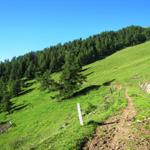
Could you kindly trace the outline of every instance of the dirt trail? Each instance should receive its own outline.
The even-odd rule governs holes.
[[[127,91],[125,92],[125,96],[128,101],[128,105],[120,115],[116,116],[115,116],[110,119],[103,125],[98,127],[96,131],[96,133],[93,139],[92,139],[87,143],[83,149],[86,150],[126,150],[132,147],[133,149],[138,150],[149,150],[150,148],[148,144],[146,143],[145,142],[143,146],[139,141],[140,141],[138,136],[132,131],[132,121],[134,118],[136,114],[135,108],[134,108],[131,97],[129,96]],[[136,142],[140,144],[139,145],[135,147],[136,146],[132,144]]]

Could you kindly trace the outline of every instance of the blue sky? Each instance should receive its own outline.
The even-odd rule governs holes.
[[[0,0],[0,60],[9,59],[14,56],[18,56],[26,53],[32,50],[41,50],[44,48],[61,42],[61,43],[80,38],[85,38],[91,35],[99,33],[103,31],[110,30],[116,30],[126,26],[133,25],[140,25],[145,27],[150,26],[150,1],[148,0],[88,0]]]

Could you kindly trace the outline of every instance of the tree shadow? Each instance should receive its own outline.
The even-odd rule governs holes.
[[[91,120],[86,124],[88,125],[101,126],[109,125],[119,123],[119,120],[117,120],[110,122],[106,122],[108,123],[104,122],[99,122],[92,120]]]
[[[91,72],[87,74],[85,74],[86,77],[94,73],[95,72]]]
[[[24,87],[27,88],[32,86],[36,81],[32,81],[32,82],[27,83],[29,82],[25,83],[27,82],[24,82]]]
[[[25,78],[21,80],[24,82],[27,82],[28,80],[29,79]]]
[[[25,90],[19,93],[18,96],[20,96],[30,93],[31,92],[36,88],[30,88],[32,89]]]
[[[12,113],[16,111],[19,111],[27,107],[28,106],[30,105],[28,104],[20,104],[16,106],[13,106],[11,112]]]
[[[74,93],[72,97],[77,97],[78,96],[85,95],[91,91],[94,90],[98,90],[100,86],[101,85],[92,85],[90,86],[85,88],[79,91]]]
[[[74,93],[71,98],[79,96],[85,95],[91,91],[93,90],[97,90],[102,86],[110,86],[113,81],[114,83],[115,79],[112,79],[112,80],[105,82],[101,85],[92,85],[88,87],[86,87],[83,89],[81,89],[81,90]]]
[[[105,82],[101,85],[92,85],[84,88],[76,92],[71,96],[66,98],[60,98],[60,96],[59,95],[51,96],[51,99],[58,99],[58,101],[67,100],[68,99],[69,101],[69,99],[84,95],[88,94],[89,92],[93,90],[97,90],[102,86],[107,86],[111,85],[112,82],[116,80],[114,79],[106,82]]]
[[[114,83],[115,79],[112,79],[112,80],[104,82],[102,85],[105,86],[110,86],[113,81]]]
[[[92,120],[91,120],[86,124],[88,125],[101,126],[105,123],[103,122],[99,122]]]
[[[91,68],[92,67],[88,67],[86,68],[81,70],[81,72],[83,72]]]

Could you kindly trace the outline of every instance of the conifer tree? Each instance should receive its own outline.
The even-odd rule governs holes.
[[[82,68],[77,58],[77,57],[76,53],[72,52],[67,52],[65,58],[65,65],[64,63],[62,74],[60,78],[60,87],[61,85],[60,92],[60,96],[62,99],[69,98],[80,88],[83,82],[84,80],[85,82],[85,77],[81,74]]]
[[[11,103],[10,98],[9,93],[8,93],[4,95],[2,101],[1,105],[1,109],[4,113],[5,112],[11,113],[12,107],[12,101]]]
[[[39,78],[41,85],[41,90],[47,90],[52,91],[57,90],[58,84],[58,83],[54,81],[51,77],[51,73],[48,71],[46,71],[40,79]]]
[[[8,92],[8,88],[6,84],[7,83],[3,83],[5,82],[1,79],[0,80],[0,112],[4,111],[5,112],[6,111],[10,113],[12,108],[12,102],[10,100],[10,93]]]
[[[21,84],[20,80],[12,80],[14,81],[10,81],[8,86],[10,95],[12,97],[18,96],[21,91]]]

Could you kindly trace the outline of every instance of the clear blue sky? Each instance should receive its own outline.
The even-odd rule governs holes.
[[[150,0],[0,0],[0,60],[9,59],[15,56],[21,55],[32,50],[41,50],[44,48],[61,42],[61,43],[82,37],[85,38],[93,34],[99,33],[106,30],[116,30],[123,27],[134,24],[135,25],[150,26]]]

